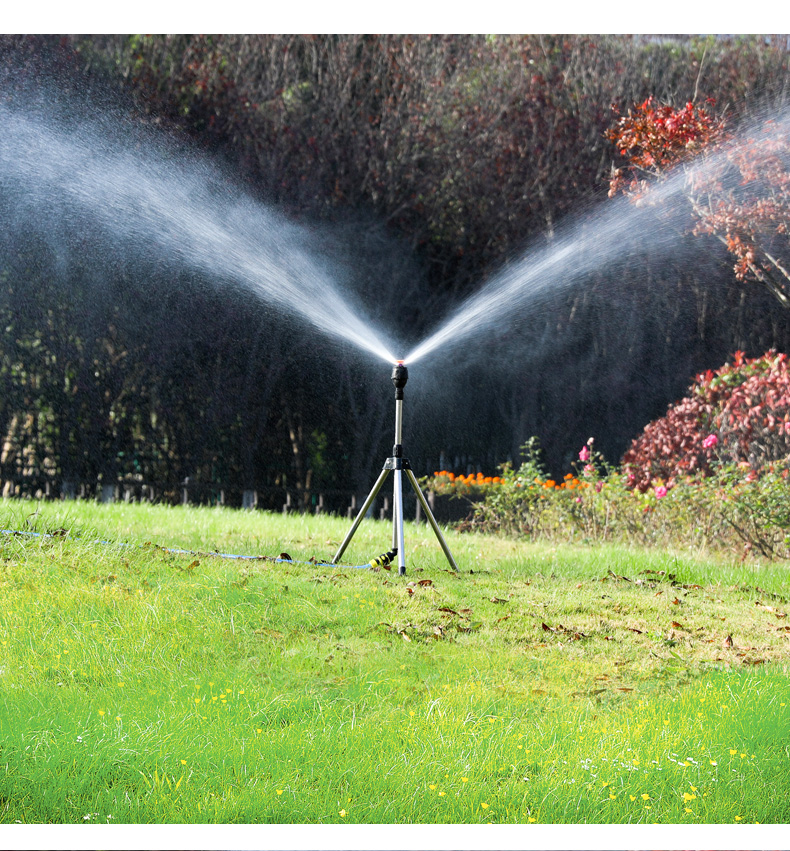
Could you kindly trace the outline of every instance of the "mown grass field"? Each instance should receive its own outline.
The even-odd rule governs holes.
[[[781,824],[790,820],[789,570],[786,564],[732,564],[674,553],[599,546],[557,547],[469,534],[447,533],[461,573],[451,572],[429,528],[406,525],[407,574],[310,563],[330,558],[349,524],[340,518],[277,516],[233,510],[69,503],[41,504],[6,501],[0,507],[0,527],[54,536],[0,534],[0,819],[5,823],[520,823]],[[365,520],[345,556],[357,565],[389,548],[391,525]],[[217,558],[208,552],[274,556],[287,551],[295,563]],[[166,552],[172,546],[201,554]]]

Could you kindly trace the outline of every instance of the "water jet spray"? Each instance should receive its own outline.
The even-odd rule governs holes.
[[[388,560],[397,556],[399,576],[405,575],[404,528],[402,481],[404,472],[426,516],[451,567],[458,573],[457,565],[426,499],[420,488],[407,459],[403,457],[402,437],[404,388],[408,380],[408,370],[403,360],[396,360],[392,371],[391,380],[395,388],[395,440],[391,456],[387,458],[380,474],[359,512],[352,526],[332,559],[333,565],[338,562],[376,497],[391,471],[394,479],[392,552],[387,554]]]

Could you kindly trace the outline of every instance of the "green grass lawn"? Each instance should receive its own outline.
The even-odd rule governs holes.
[[[53,537],[0,535],[0,819],[5,823],[672,823],[786,823],[790,818],[790,727],[788,570],[787,565],[731,564],[672,553],[597,546],[571,548],[448,532],[447,539],[462,572],[452,573],[429,528],[406,525],[407,574],[309,563],[329,559],[349,526],[342,518],[273,515],[233,510],[69,503],[34,504],[8,501],[0,504],[1,528],[56,533]],[[390,547],[391,525],[365,520],[344,559],[358,565]],[[217,558],[208,552],[275,556],[287,551],[295,563]],[[160,547],[180,547],[200,554],[173,554]]]

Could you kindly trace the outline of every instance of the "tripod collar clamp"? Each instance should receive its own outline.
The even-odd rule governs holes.
[[[386,470],[411,470],[411,466],[409,460],[398,455],[394,455],[386,459],[383,469]]]

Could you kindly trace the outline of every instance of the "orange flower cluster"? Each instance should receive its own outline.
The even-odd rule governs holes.
[[[534,486],[549,490],[554,489],[559,489],[569,490],[582,489],[591,487],[591,482],[582,481],[570,474],[566,474],[564,481],[558,484],[554,479],[541,480],[538,476],[533,481]],[[521,487],[521,484],[516,485]]]
[[[446,470],[434,471],[432,487],[452,489],[460,487],[483,487],[493,485],[501,485],[506,483],[505,479],[499,476],[485,476],[481,473],[464,475],[457,475]],[[567,474],[562,482],[558,483],[552,479],[543,480],[539,477],[535,477],[532,483],[514,482],[515,487],[520,488],[525,487],[529,489],[540,488],[547,490],[579,490],[592,487],[592,482],[582,481],[571,474]]]
[[[467,485],[467,486],[474,485],[478,486],[503,483],[503,479],[498,476],[485,476],[481,473],[464,475],[458,475],[445,470],[440,471],[435,471],[433,475],[435,479],[446,478],[449,483]]]

